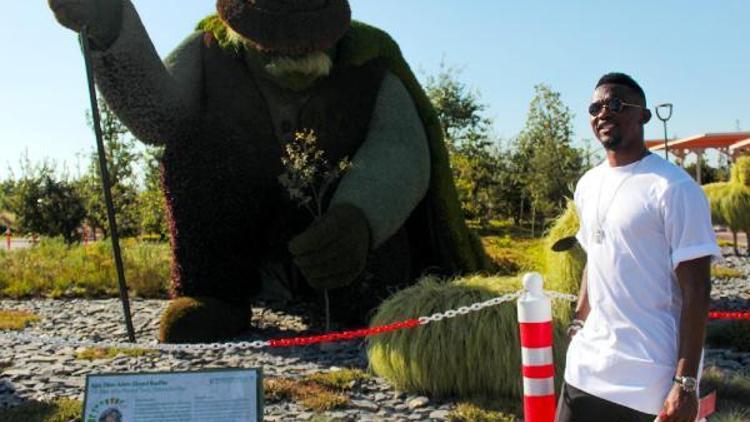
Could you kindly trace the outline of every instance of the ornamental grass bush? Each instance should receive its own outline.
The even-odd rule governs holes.
[[[586,254],[582,247],[576,242],[572,248],[565,251],[553,251],[552,246],[558,241],[567,237],[575,236],[579,229],[579,221],[574,202],[569,200],[566,209],[555,221],[545,239],[544,248],[546,259],[546,266],[545,289],[566,293],[577,294],[579,290],[581,278],[586,261]]]
[[[750,188],[742,184],[730,183],[724,189],[721,193],[720,203],[719,207],[724,223],[734,232],[744,231],[747,232],[750,230]]]
[[[62,239],[44,239],[32,248],[0,252],[0,296],[5,298],[60,297],[83,297],[88,298],[117,297],[119,292],[111,245],[108,241],[94,242],[85,247],[81,245],[67,246]],[[169,247],[165,244],[146,243],[128,239],[121,242],[126,279],[129,289],[135,296],[153,298],[167,297],[169,283]]]
[[[449,396],[463,398],[488,397],[505,397],[518,399],[522,396],[521,355],[515,300],[475,312],[408,330],[401,330],[376,336],[368,341],[367,351],[372,371],[393,383],[399,390],[428,394],[434,397]],[[519,277],[491,277],[473,276],[445,282],[433,277],[426,277],[416,284],[395,294],[380,306],[371,323],[374,326],[432,314],[491,299],[503,294],[517,291],[521,286]],[[557,374],[562,374],[566,341],[564,329],[570,319],[571,309],[568,303],[554,303],[555,359]]]
[[[736,159],[732,165],[730,175],[730,183],[740,184],[746,186],[750,186],[750,157],[746,156],[743,156]]]
[[[712,223],[718,225],[725,225],[727,224],[724,218],[721,208],[721,201],[729,185],[727,182],[720,182],[703,185],[702,187],[706,196],[709,201],[710,206]]]
[[[710,203],[712,223],[727,226],[734,235],[734,251],[738,254],[737,233],[741,231],[748,233],[750,228],[750,157],[745,156],[737,159],[733,164],[731,170],[730,181],[725,183],[715,183],[704,185],[703,189]]]

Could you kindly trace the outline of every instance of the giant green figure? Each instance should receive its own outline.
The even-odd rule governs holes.
[[[172,250],[173,299],[161,320],[161,341],[177,342],[218,340],[239,333],[250,325],[250,304],[257,295],[288,298],[315,297],[315,290],[331,289],[332,315],[347,322],[362,322],[367,313],[392,292],[407,285],[426,272],[451,275],[485,269],[486,258],[479,242],[467,229],[460,211],[437,116],[393,40],[380,30],[351,20],[347,0],[218,0],[216,16],[208,17],[164,62],[160,60],[130,0],[48,0],[60,24],[77,31],[85,26],[95,50],[93,58],[96,82],[107,102],[127,127],[144,143],[164,146],[162,181],[167,204]],[[349,156],[354,164],[325,199],[326,212],[317,222],[289,198],[279,182],[283,148],[297,130],[314,129],[321,149],[332,163]]]

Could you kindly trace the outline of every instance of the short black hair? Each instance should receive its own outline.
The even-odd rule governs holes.
[[[641,87],[632,77],[624,73],[616,72],[612,72],[606,74],[601,77],[597,83],[595,88],[605,84],[613,84],[626,86],[634,90],[637,95],[642,99],[645,106],[646,102],[646,98],[644,90]]]

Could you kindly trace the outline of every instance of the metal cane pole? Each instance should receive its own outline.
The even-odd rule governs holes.
[[[102,134],[98,104],[91,61],[91,52],[86,28],[84,27],[79,36],[85,63],[91,106],[93,125],[96,137],[98,158],[107,212],[109,226],[118,279],[120,298],[122,303],[128,337],[131,343],[136,341],[131,316],[128,293],[125,278],[115,214],[111,193],[111,189]]]

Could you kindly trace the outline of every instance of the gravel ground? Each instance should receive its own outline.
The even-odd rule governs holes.
[[[367,361],[362,341],[350,341],[332,346],[314,346],[255,351],[234,348],[194,352],[165,353],[134,358],[125,356],[91,361],[75,359],[75,349],[70,347],[41,346],[37,344],[16,344],[0,347],[0,367],[10,365],[0,376],[0,407],[14,406],[26,400],[45,400],[61,397],[82,399],[86,373],[181,371],[211,368],[262,367],[265,377],[286,377],[299,378],[305,375],[344,368],[366,369]],[[0,309],[28,310],[40,316],[41,321],[26,329],[24,334],[37,334],[98,341],[127,338],[121,319],[121,308],[118,300],[75,300],[0,301]],[[384,380],[375,377],[365,381],[349,395],[351,400],[349,407],[324,413],[328,420],[355,421],[380,420],[445,420],[454,404],[394,391]],[[253,334],[238,339],[248,341],[319,333],[309,327],[319,325],[304,316],[314,312],[303,305],[297,307],[295,314],[284,313],[267,307],[253,308],[254,316],[259,327]],[[136,300],[131,305],[134,316],[134,325],[139,342],[152,343],[157,336],[159,315],[168,302],[159,300]],[[292,402],[265,403],[264,421],[292,420],[309,420],[316,415]]]
[[[314,346],[254,351],[233,348],[195,352],[162,353],[135,358],[123,357],[90,361],[74,359],[76,350],[70,347],[43,346],[26,343],[9,344],[0,339],[0,368],[4,368],[0,380],[0,407],[14,406],[26,400],[45,400],[62,397],[82,399],[86,373],[117,373],[141,371],[183,371],[207,368],[262,367],[265,377],[301,377],[305,375],[342,368],[367,368],[367,361],[362,341],[352,341],[327,347]],[[24,330],[25,334],[50,335],[77,339],[98,340],[127,339],[121,319],[121,308],[117,300],[74,300],[0,301],[0,309],[28,310],[40,316],[41,321]],[[445,420],[455,403],[396,392],[384,379],[373,377],[350,394],[351,402],[346,408],[324,413],[328,420],[356,421],[379,420]],[[259,328],[241,340],[249,341],[319,333],[320,322],[309,318],[318,311],[307,305],[297,305],[282,311],[270,306],[254,308],[254,320]],[[714,280],[712,292],[712,308],[724,310],[750,310],[750,259],[731,255],[731,249],[724,249],[725,257],[722,265],[739,269],[745,273],[744,277],[725,280]],[[132,303],[136,333],[141,342],[154,342],[157,336],[159,316],[167,302],[160,300],[137,300]],[[706,354],[706,365],[714,365],[729,370],[750,373],[750,353],[735,353],[727,350],[709,349]],[[310,420],[316,415],[292,402],[265,403],[264,416],[267,421],[294,420]]]

